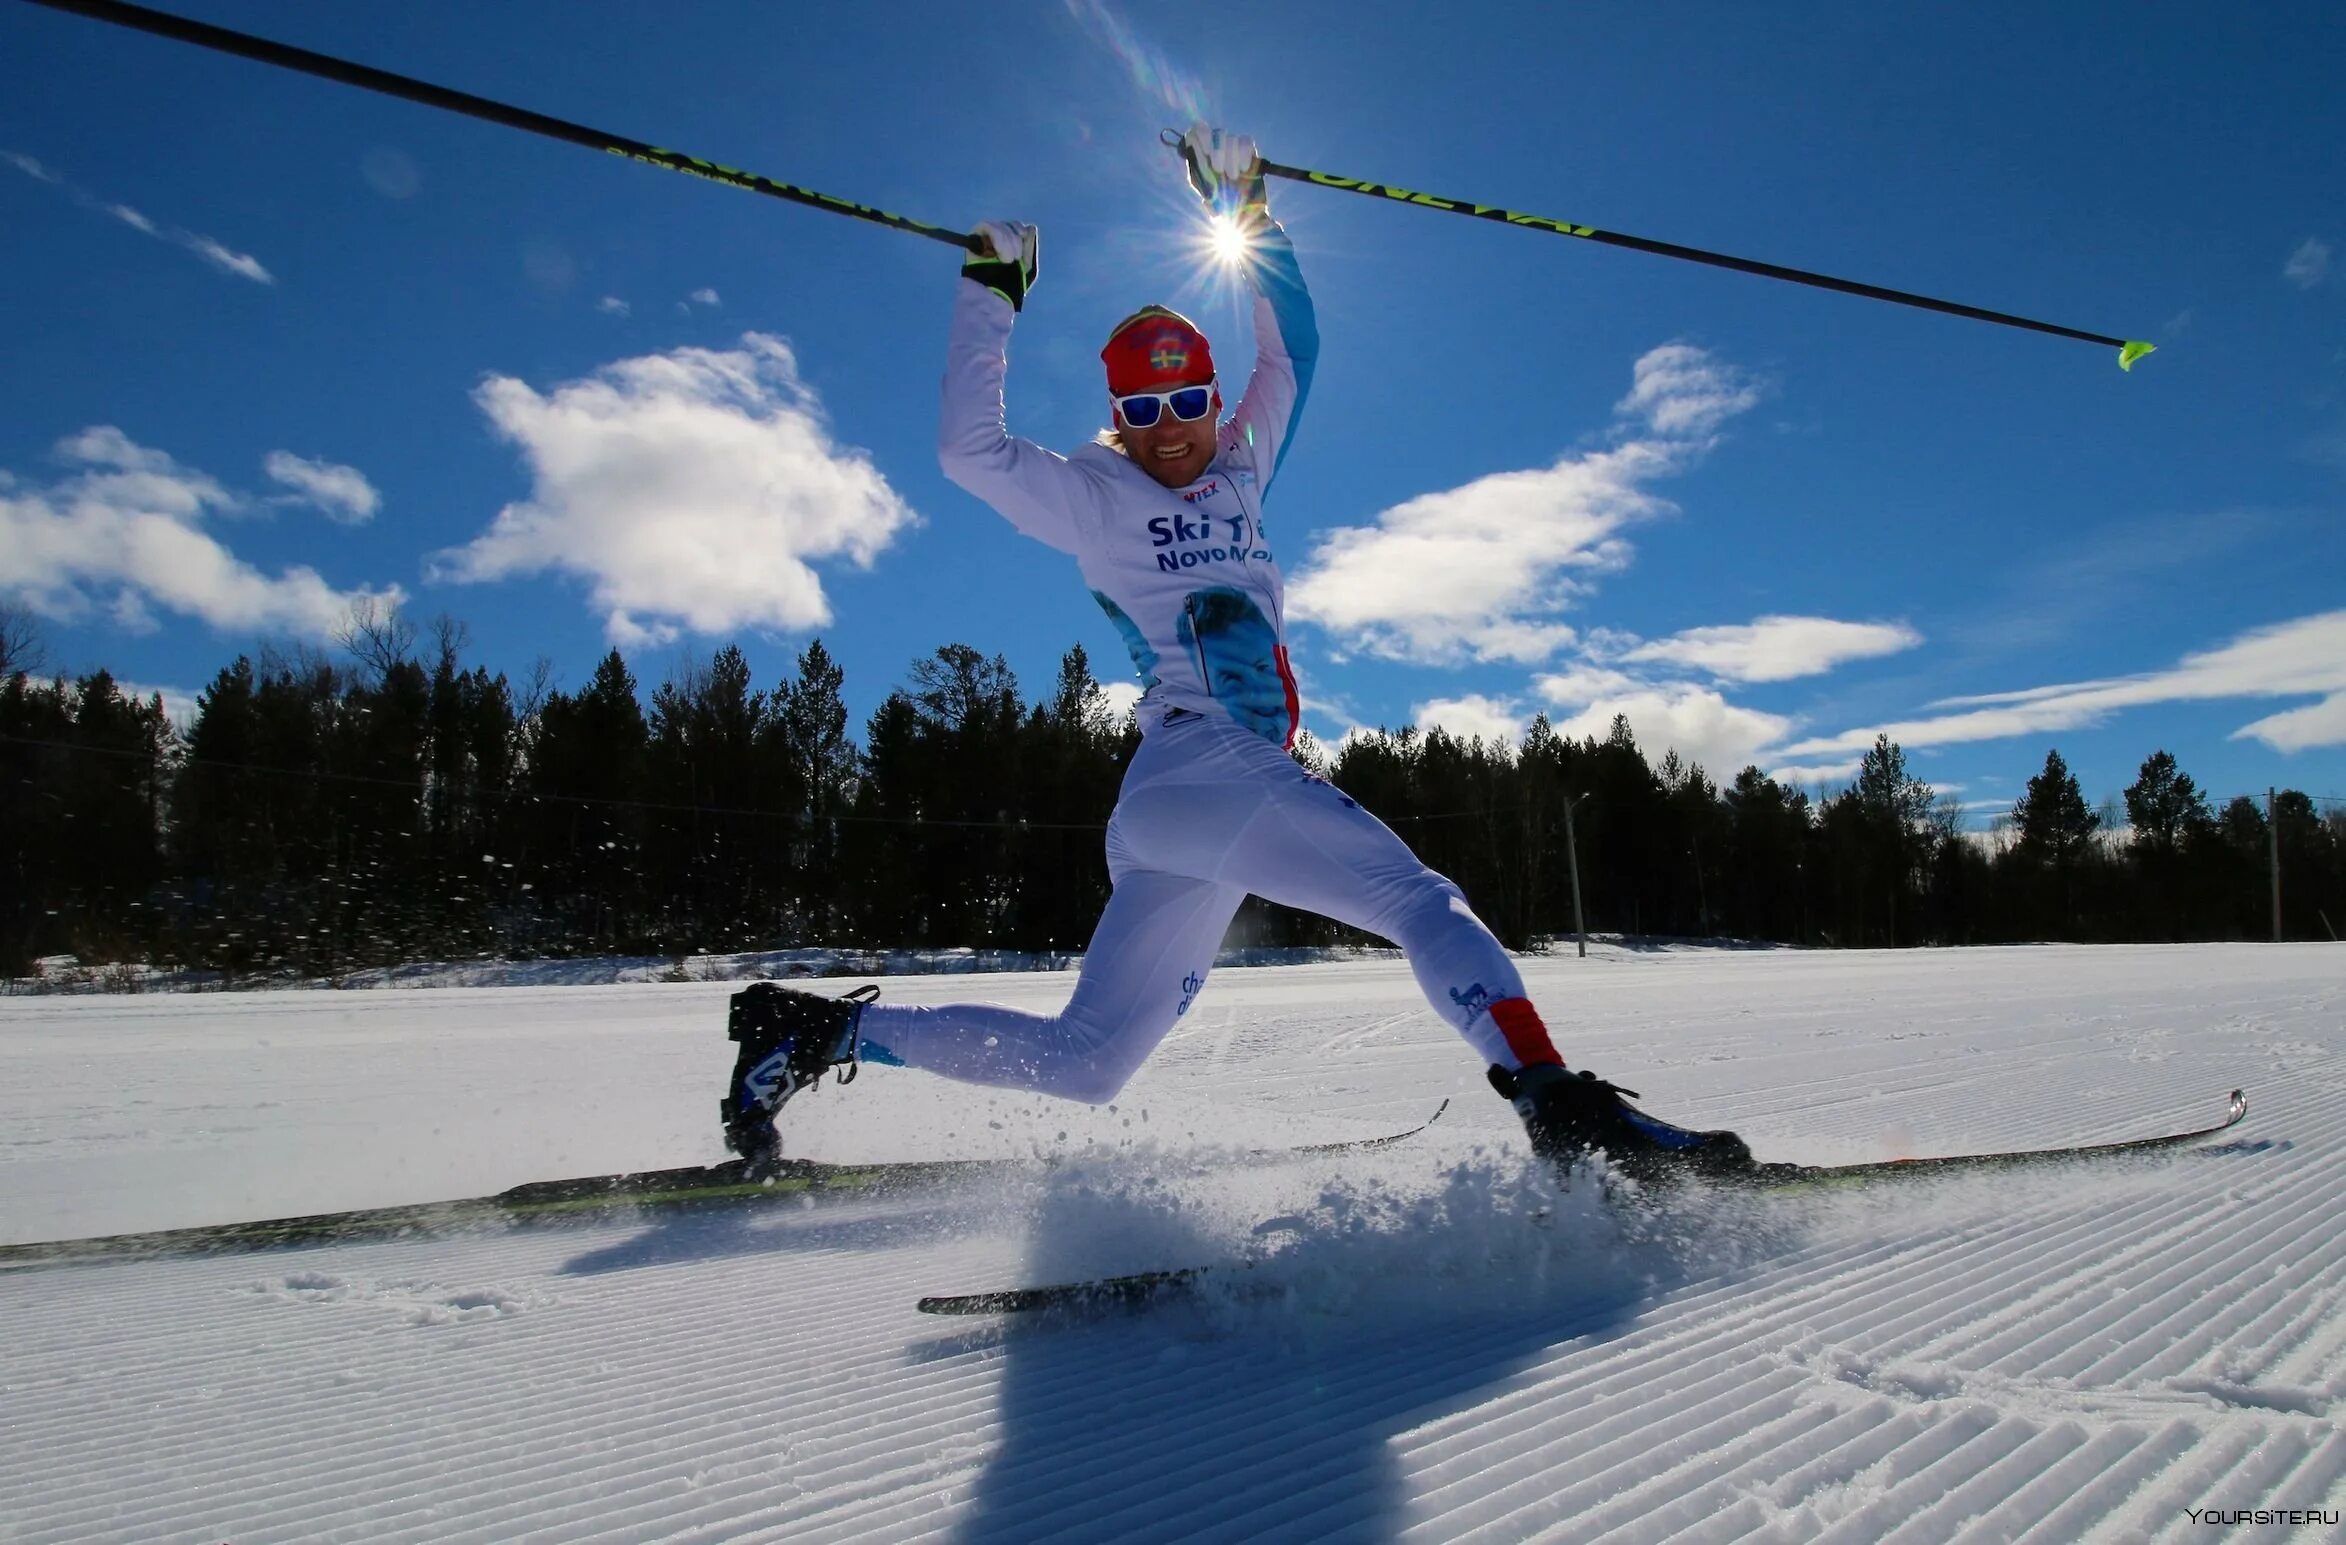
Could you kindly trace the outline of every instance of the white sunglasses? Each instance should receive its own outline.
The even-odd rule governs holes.
[[[1195,422],[1211,412],[1219,380],[1211,380],[1207,383],[1187,385],[1161,392],[1120,395],[1113,398],[1117,413],[1125,427],[1143,429],[1154,426],[1163,412],[1169,410],[1178,422]]]

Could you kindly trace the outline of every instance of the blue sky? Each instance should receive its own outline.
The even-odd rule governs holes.
[[[2106,350],[1278,182],[1272,186],[1319,306],[1325,355],[1269,512],[1314,734],[1416,722],[1511,733],[1536,713],[1594,733],[1626,710],[1646,748],[1836,788],[1880,729],[1984,824],[2057,746],[2098,801],[2162,746],[2217,796],[2278,785],[2346,795],[2346,105],[2346,15],[2331,7],[1209,5],[1125,10],[1086,0],[1007,6],[300,5],[281,0],[185,0],[179,10],[960,228],[998,217],[1040,224],[1045,268],[1012,345],[1011,427],[1066,448],[1104,421],[1098,342],[1135,305],[1169,299],[1243,360],[1245,314],[1194,248],[1195,208],[1156,132],[1197,112],[1255,136],[1272,159],[1939,295],[2161,345],[2129,376]],[[264,639],[324,639],[363,596],[468,622],[476,658],[519,678],[542,656],[571,687],[618,641],[646,684],[730,641],[770,685],[816,633],[842,659],[859,721],[923,653],[951,641],[1005,653],[1032,694],[1079,640],[1111,681],[1125,662],[1071,566],[941,479],[932,444],[955,256],[943,245],[26,5],[1,5],[0,599],[38,613],[52,664],[186,693]]]

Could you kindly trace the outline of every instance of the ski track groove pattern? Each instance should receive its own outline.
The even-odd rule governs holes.
[[[1526,1271],[1529,1312],[1458,1311],[1383,1265],[1326,1303],[1308,1275],[1272,1297],[1070,1322],[933,1321],[910,1310],[920,1293],[1022,1280],[1022,1211],[974,1195],[577,1222],[0,1277],[0,1540],[572,1542],[1304,1539],[1626,1541],[1638,1545],[2264,1540],[2288,1531],[2194,1527],[2187,1508],[2337,1507],[2346,1474],[2346,1000],[2331,953],[2217,950],[1753,957],[1526,964],[1538,991],[1591,983],[1585,1061],[1629,1079],[1650,1036],[1649,1106],[1746,1129],[1759,1148],[1860,1156],[1911,1132],[1926,1151],[2126,1137],[2209,1114],[2200,1100],[2242,1083],[2256,1104],[2237,1150],[2058,1176],[1948,1177],[1887,1194],[1711,1203],[1670,1219],[1674,1237],[1603,1244],[1651,1282],[1576,1276],[1571,1248]],[[1167,1048],[1186,1090],[1219,1083],[1260,1109],[1383,1121],[1465,1081],[1401,966],[1217,975],[1216,1022]],[[1424,1151],[1433,1170],[1482,1140],[1508,1145],[1503,1110],[1466,1100]],[[218,1007],[145,1006],[123,1035],[181,1035]]]

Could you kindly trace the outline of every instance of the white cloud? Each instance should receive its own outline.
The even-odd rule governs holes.
[[[859,450],[835,444],[785,340],[750,332],[731,352],[693,348],[619,361],[544,395],[512,377],[491,377],[474,392],[477,404],[529,463],[534,485],[529,499],[506,506],[481,536],[434,558],[435,577],[476,583],[556,571],[584,578],[613,642],[638,646],[753,627],[808,629],[833,620],[814,561],[839,558],[865,568],[917,516]]]
[[[187,232],[174,232],[169,236],[224,272],[263,284],[275,284],[274,276],[254,257],[232,251],[214,239]]]
[[[1478,738],[1511,746],[1520,739],[1525,722],[1516,703],[1474,693],[1455,698],[1434,700],[1414,706],[1414,722],[1420,730],[1442,729],[1461,740]]]
[[[1555,727],[1570,738],[1605,737],[1616,714],[1627,714],[1642,751],[1657,765],[1671,748],[1722,782],[1763,757],[1781,754],[1774,749],[1797,728],[1796,720],[1735,704],[1714,688],[1622,671],[1608,661],[1700,669],[1721,681],[1773,682],[1822,673],[1845,661],[1910,647],[1920,638],[1902,624],[1852,624],[1823,618],[1771,616],[1743,625],[1694,628],[1650,644],[1612,630],[1597,630],[1583,641],[1582,659],[1562,670],[1540,675],[1531,684],[1541,699],[1567,715]],[[1780,768],[1773,776],[1792,782],[1832,779],[1855,771],[1854,761]]]
[[[157,686],[127,682],[117,682],[118,689],[125,698],[141,702],[160,697],[165,717],[183,733],[192,728],[199,715],[199,691],[167,686]]]
[[[689,303],[710,307],[715,307],[721,304],[718,293],[712,288],[703,287],[691,293],[688,297]]]
[[[1764,616],[1747,625],[1699,627],[1629,649],[1620,657],[1631,662],[1676,664],[1704,671],[1720,679],[1745,682],[1776,682],[1824,673],[1845,662],[1899,652],[1921,643],[1921,635],[1903,623],[1854,623],[1819,617]]]
[[[1820,764],[1786,766],[1777,768],[1767,773],[1770,778],[1789,787],[1838,784],[1854,778],[1863,759],[1853,758],[1845,761]]]
[[[2248,632],[2219,648],[2189,655],[2169,670],[2113,679],[2063,684],[1946,700],[1930,705],[1966,711],[1856,729],[1788,746],[1787,755],[1831,754],[1867,748],[1880,733],[1908,748],[2008,738],[2098,724],[2116,711],[2155,703],[2320,695],[2323,702],[2255,721],[2235,732],[2234,738],[2256,738],[2282,751],[2346,743],[2346,609],[2301,618]]]
[[[277,280],[256,258],[234,251],[210,237],[156,221],[138,209],[98,197],[61,176],[27,154],[0,151],[0,158],[33,178],[59,188],[82,207],[105,214],[152,238],[182,247],[222,271],[258,283],[274,285]]]
[[[1700,455],[1723,419],[1758,399],[1737,371],[1683,344],[1654,350],[1636,363],[1634,390],[1622,401],[1618,443],[1604,449],[1567,454],[1548,467],[1493,473],[1457,488],[1422,495],[1383,511],[1371,525],[1324,533],[1289,583],[1290,613],[1337,634],[1339,646],[1421,663],[1453,664],[1468,660],[1537,663],[1573,643],[1577,633],[1559,617],[1597,577],[1624,569],[1634,552],[1622,530],[1672,509],[1645,488]],[[1654,429],[1641,438],[1634,419]]]
[[[93,425],[59,442],[55,449],[60,458],[125,473],[147,473],[180,480],[198,489],[202,503],[233,504],[233,497],[215,483],[200,474],[183,471],[167,453],[137,445],[117,426]]]
[[[272,577],[242,561],[201,526],[207,515],[235,509],[244,502],[205,474],[180,466],[165,452],[139,445],[114,426],[93,426],[60,442],[55,452],[77,469],[45,488],[11,477],[0,483],[0,593],[48,617],[67,621],[102,612],[129,629],[152,628],[157,611],[195,617],[223,631],[285,630],[309,638],[329,638],[358,601],[395,605],[404,597],[399,588],[336,590],[308,566],[291,566]]]
[[[2283,275],[2291,283],[2302,289],[2310,289],[2322,283],[2329,273],[2334,249],[2318,238],[2309,236],[2291,253],[2284,266]]]
[[[2230,739],[2255,738],[2285,753],[2316,747],[2346,744],[2346,692],[2338,692],[2316,703],[2259,719],[2234,732]]]
[[[1615,532],[1666,507],[1636,488],[1666,458],[1654,448],[1634,446],[1563,459],[1548,469],[1493,474],[1456,489],[1420,496],[1383,512],[1373,526],[1327,533],[1288,588],[1291,613],[1338,633],[1353,647],[1381,656],[1432,663],[1502,659],[1531,664],[1573,641],[1574,630],[1554,618],[1586,577],[1625,567],[1630,549]]]
[[[604,296],[598,301],[596,309],[600,313],[622,317],[630,316],[631,308],[626,300],[613,296]]]
[[[1121,679],[1101,684],[1101,696],[1112,716],[1119,720],[1130,714],[1142,695],[1143,690],[1137,681]]]
[[[1646,683],[1619,671],[1595,665],[1575,665],[1562,671],[1540,676],[1534,681],[1534,687],[1547,702],[1559,707],[1580,707],[1605,697],[1622,695],[1642,688]]]
[[[1644,422],[1658,436],[1702,438],[1712,436],[1727,420],[1755,407],[1765,394],[1758,381],[1700,349],[1686,344],[1670,344],[1651,350],[1634,364],[1632,391],[1615,406],[1617,415]]]
[[[1726,782],[1765,749],[1781,741],[1793,726],[1790,719],[1730,703],[1714,690],[1682,684],[1664,684],[1599,698],[1579,713],[1554,725],[1558,734],[1571,739],[1606,738],[1616,715],[1626,714],[1641,750],[1650,764],[1659,765],[1668,750],[1675,748],[1683,761],[1700,766],[1716,781]]]
[[[356,525],[370,521],[380,511],[380,494],[357,468],[323,461],[313,461],[282,450],[270,453],[263,465],[268,477],[296,491],[283,501],[311,504],[339,524]]]

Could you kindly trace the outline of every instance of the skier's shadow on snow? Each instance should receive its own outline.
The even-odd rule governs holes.
[[[1281,1252],[1192,1299],[1085,1315],[979,1321],[914,1346],[912,1355],[946,1358],[993,1350],[1001,1357],[1000,1436],[957,1535],[977,1543],[1055,1537],[1098,1539],[1390,1539],[1411,1522],[1408,1490],[1392,1438],[1485,1403],[1561,1347],[1618,1336],[1656,1296],[1721,1267],[1716,1255],[1628,1235],[1587,1186],[1536,1220],[1466,1205],[1463,1217],[1398,1210],[1363,1234],[1360,1219],[1301,1218]],[[1227,1258],[1229,1241],[1179,1240],[1179,1224],[1140,1215],[1160,1198],[1135,1198],[1136,1217],[1118,1221],[1097,1193],[1055,1205],[1047,1198],[1036,1221],[1029,1283]],[[1121,1222],[1168,1236],[1156,1260],[1097,1264]],[[1466,1182],[1504,1182],[1505,1163]]]
[[[811,1201],[803,1212],[787,1203],[757,1199],[709,1209],[646,1209],[640,1233],[578,1254],[560,1269],[564,1276],[592,1276],[680,1262],[819,1250],[870,1252],[927,1245],[972,1225],[968,1208],[945,1202],[930,1206],[876,1210],[867,1202],[856,1206],[851,1217],[825,1217],[822,1203]]]

